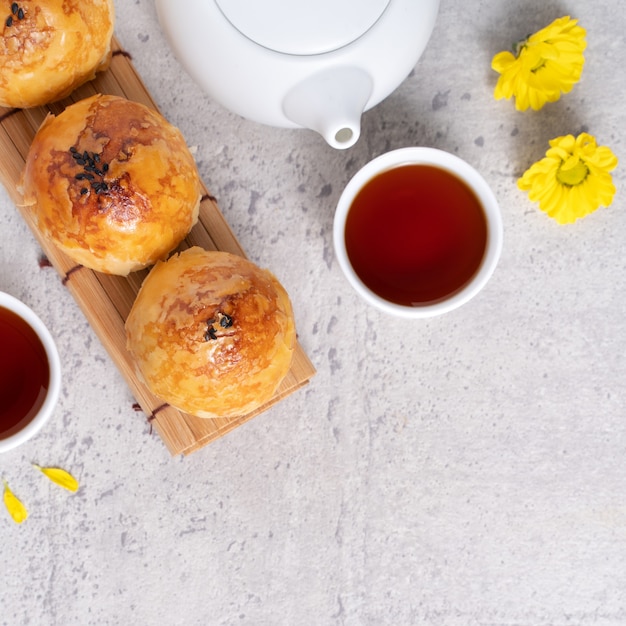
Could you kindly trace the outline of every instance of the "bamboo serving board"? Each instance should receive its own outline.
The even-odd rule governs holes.
[[[156,105],[135,69],[129,55],[123,51],[114,37],[113,44],[113,57],[109,69],[78,89],[67,99],[47,106],[21,110],[0,108],[0,180],[17,206],[50,261],[73,296],[127,382],[139,405],[172,454],[188,454],[219,438],[257,415],[306,384],[315,373],[314,368],[298,342],[290,371],[271,401],[252,413],[233,418],[200,419],[181,412],[154,397],[138,378],[132,360],[127,351],[124,324],[147,270],[133,273],[127,277],[109,276],[79,266],[41,236],[28,212],[19,208],[21,198],[16,189],[29,147],[38,128],[48,113],[59,114],[67,105],[97,93],[119,95],[156,109]],[[244,252],[220,211],[214,199],[204,187],[198,222],[179,249],[197,245],[209,250],[221,250],[244,256]]]

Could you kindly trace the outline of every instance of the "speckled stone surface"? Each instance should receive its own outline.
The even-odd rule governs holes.
[[[530,203],[514,184],[526,167],[542,156],[551,137],[588,130],[624,162],[626,17],[619,2],[443,0],[434,35],[416,69],[395,93],[364,116],[362,137],[352,149],[336,152],[311,132],[263,127],[227,112],[192,84],[167,47],[150,0],[119,0],[117,34],[165,115],[180,128],[196,152],[201,174],[250,258],[275,272],[292,296],[301,342],[319,372],[308,387],[190,458],[172,457],[134,406],[127,386],[53,269],[38,267],[39,248],[3,189],[0,193],[0,289],[25,300],[49,325],[62,355],[64,384],[54,419],[34,441],[0,457],[0,473],[29,507],[30,519],[17,527],[0,508],[0,624],[4,626],[170,625],[331,626],[428,625],[437,626],[618,626],[626,624],[626,221],[623,165],[613,175],[619,192],[613,205],[572,226],[558,226]],[[483,174],[501,202],[506,241],[500,264],[485,291],[461,309],[433,320],[412,322],[388,318],[363,304],[342,277],[332,249],[332,213],[343,186],[363,164],[386,150],[411,145],[435,146],[462,156]],[[511,102],[493,100],[492,55],[565,13],[579,18],[589,33],[583,79],[568,96],[538,113],[517,113]],[[30,467],[31,461],[70,469],[82,483],[75,496],[56,488]]]

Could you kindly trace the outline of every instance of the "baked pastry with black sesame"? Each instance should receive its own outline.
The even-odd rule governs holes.
[[[136,363],[141,377],[154,395],[182,411],[203,418],[235,417],[250,413],[270,400],[289,371],[296,342],[295,323],[291,304],[286,291],[270,272],[241,257],[226,252],[210,251],[192,247],[155,266],[144,281],[126,322],[127,346]]]
[[[195,162],[180,131],[155,111],[142,104],[118,96],[96,95],[69,106],[58,116],[49,115],[36,134],[30,148],[21,181],[23,205],[31,210],[38,230],[78,264],[105,273],[121,275],[152,265],[176,248],[197,221],[202,189]]]
[[[76,87],[94,78],[96,72],[107,69],[111,56],[111,42],[113,34],[115,17],[113,0],[23,0],[19,2],[1,2],[0,7],[0,96],[0,106],[21,108],[34,107],[58,100],[69,95]]]

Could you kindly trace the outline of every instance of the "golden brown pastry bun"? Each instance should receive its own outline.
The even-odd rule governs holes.
[[[147,266],[167,256],[188,233],[197,220],[201,191],[201,185],[196,166],[181,133],[159,114],[143,105],[115,96],[97,95],[71,105],[56,117],[49,115],[36,134],[27,157],[21,184],[25,207],[31,207],[40,232],[79,264],[101,272],[122,275]]]
[[[107,68],[111,57],[111,43],[114,27],[114,0],[23,0],[19,2],[2,2],[5,13],[0,13],[2,35],[0,39],[0,106],[23,108],[37,106],[60,99],[70,94],[75,88],[94,77],[96,72]]]
[[[145,382],[154,395],[180,410],[202,418],[231,417],[250,413],[270,399],[289,370],[296,339],[292,307],[286,291],[272,274],[243,258],[224,252],[207,251],[193,247],[155,266],[143,283],[126,322],[127,346]]]

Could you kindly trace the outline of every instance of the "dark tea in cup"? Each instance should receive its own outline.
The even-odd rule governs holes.
[[[38,317],[25,305],[11,296],[0,292],[0,345],[2,345],[0,363],[0,452],[11,449],[33,436],[43,425],[52,413],[57,400],[60,388],[60,367],[58,353],[49,332]]]
[[[481,203],[471,189],[460,179],[446,170],[429,165],[409,164],[391,168],[380,173],[364,185],[352,202],[345,226],[345,240],[347,255],[354,270],[367,287],[386,300],[408,306],[437,302],[456,292],[468,283],[478,270],[486,250],[488,229],[487,222]]]
[[[426,317],[452,309],[466,301],[482,288],[493,271],[501,250],[502,224],[496,200],[486,183],[476,171],[456,156],[431,148],[406,148],[385,154],[369,163],[350,181],[339,201],[335,221],[335,248],[341,266],[351,283],[364,298],[382,310],[407,317]]]
[[[37,334],[25,320],[9,309],[0,306],[0,340],[4,357],[0,361],[0,439],[4,439],[18,432],[36,416],[44,402],[50,383],[50,370],[45,349]]]

